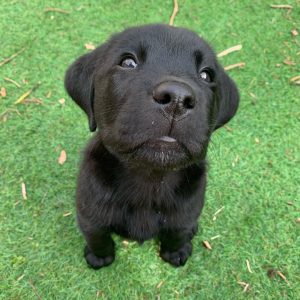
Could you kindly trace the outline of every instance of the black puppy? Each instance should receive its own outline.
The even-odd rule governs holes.
[[[189,30],[162,25],[148,25],[128,29],[116,35],[92,52],[82,56],[69,67],[65,79],[65,86],[70,96],[88,115],[90,131],[98,130],[87,147],[85,153],[79,176],[77,194],[77,210],[78,222],[87,242],[84,253],[87,263],[95,269],[111,264],[115,256],[114,244],[111,234],[115,233],[140,242],[155,237],[160,240],[160,257],[175,266],[184,265],[192,251],[192,239],[197,230],[197,221],[203,205],[206,181],[206,166],[205,159],[208,145],[212,132],[233,118],[237,110],[239,98],[236,86],[217,62],[215,54],[205,41]]]

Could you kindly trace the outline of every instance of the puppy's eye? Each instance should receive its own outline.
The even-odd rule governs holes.
[[[209,70],[205,69],[201,71],[200,74],[200,78],[204,81],[208,82],[212,82],[213,81],[213,77],[211,72]]]
[[[130,57],[126,57],[123,59],[122,60],[120,64],[121,67],[126,68],[136,68],[137,66],[137,64],[135,60],[133,59],[135,58]]]

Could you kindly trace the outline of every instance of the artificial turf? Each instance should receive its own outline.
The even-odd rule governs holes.
[[[299,254],[300,141],[300,107],[299,86],[289,80],[299,74],[299,17],[299,1],[289,1],[292,9],[272,9],[269,4],[283,4],[279,1],[179,1],[180,10],[174,24],[192,29],[209,41],[217,53],[234,45],[242,44],[243,49],[219,59],[224,66],[245,61],[245,67],[228,71],[239,87],[241,98],[240,111],[230,124],[215,133],[208,154],[210,165],[209,179],[204,210],[199,222],[201,229],[193,241],[194,249],[193,254],[184,267],[176,269],[165,263],[158,256],[158,245],[153,241],[146,242],[141,246],[134,242],[125,243],[116,236],[117,256],[114,264],[97,272],[87,267],[82,255],[84,241],[76,226],[74,204],[75,187],[81,150],[90,137],[86,117],[69,98],[63,88],[63,79],[66,68],[78,56],[88,51],[85,47],[86,43],[100,44],[113,33],[132,25],[160,22],[167,23],[173,8],[172,1],[92,0],[74,1],[10,1],[0,6],[0,62],[25,47],[24,51],[9,62],[0,66],[0,87],[4,88],[0,101],[1,164],[0,169],[0,299],[171,299],[300,299]],[[40,82],[39,86],[20,104],[14,104],[16,100]],[[60,166],[58,158],[63,148],[67,154],[67,161]],[[69,13],[45,11],[48,7],[63,9]],[[209,241],[212,251],[203,246],[203,240]],[[26,186],[27,200],[21,190],[22,182]],[[16,80],[20,87],[6,79]]]

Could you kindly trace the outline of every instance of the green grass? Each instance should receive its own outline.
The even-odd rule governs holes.
[[[220,59],[223,66],[243,61],[246,68],[228,71],[240,87],[241,105],[238,115],[229,125],[232,131],[221,129],[215,133],[209,152],[210,170],[205,209],[200,220],[201,229],[193,241],[194,251],[186,266],[176,269],[161,261],[158,255],[158,247],[153,240],[141,246],[131,241],[126,247],[117,236],[117,257],[114,264],[97,272],[88,268],[82,256],[84,241],[76,226],[74,204],[75,185],[81,150],[90,136],[85,116],[68,97],[62,85],[65,69],[76,57],[88,51],[83,45],[88,42],[99,44],[111,34],[128,26],[156,22],[168,22],[172,7],[172,1],[95,0],[71,1],[34,1],[10,1],[0,6],[0,61],[26,46],[25,51],[0,68],[0,87],[6,87],[7,96],[0,98],[0,155],[1,159],[0,172],[0,299],[96,299],[97,295],[105,299],[258,299],[300,299],[299,254],[299,225],[295,220],[299,218],[300,174],[300,107],[299,86],[290,84],[289,79],[299,74],[299,38],[291,35],[291,29],[299,29],[299,1],[288,1],[293,7],[292,11],[270,8],[270,4],[283,4],[279,1],[204,1],[179,1],[180,11],[175,20],[175,25],[193,29],[207,39],[217,52],[242,43],[243,49]],[[38,98],[43,102],[39,105],[34,103],[14,105],[15,101],[40,81],[41,85],[28,98]],[[60,166],[56,161],[62,148],[67,151],[67,162]],[[44,12],[45,7],[56,7],[67,10],[69,14]],[[277,275],[269,277],[267,273],[274,268],[284,274],[289,284]],[[26,184],[27,200],[22,199],[21,182]],[[212,251],[205,249],[201,243],[207,239],[212,246]],[[239,281],[249,283],[250,289],[244,293]],[[20,89],[3,78],[8,77],[20,83]],[[220,207],[224,207],[214,222],[213,215]],[[285,58],[298,65],[284,65]],[[253,274],[247,270],[246,259],[250,264]],[[67,99],[64,106],[57,101],[62,98]],[[62,216],[67,212],[72,212],[69,216]],[[218,239],[210,239],[219,234]],[[161,287],[156,287],[163,280]]]

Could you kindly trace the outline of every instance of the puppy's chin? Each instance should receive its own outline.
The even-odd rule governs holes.
[[[153,170],[163,171],[178,170],[188,166],[195,162],[195,158],[190,152],[185,145],[179,142],[175,138],[164,136],[160,138],[150,139],[129,150],[116,153],[117,152],[113,153],[122,161],[134,168],[145,168]]]

